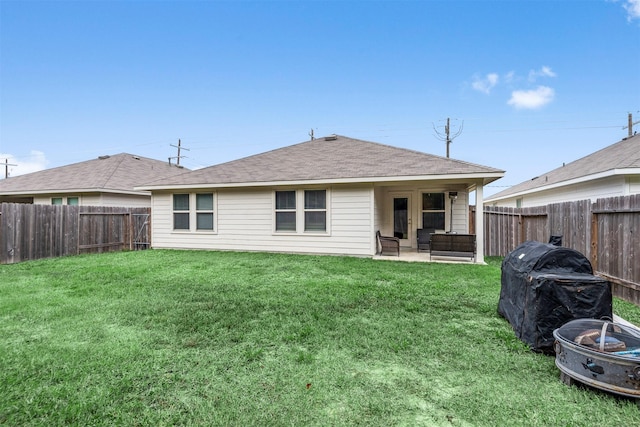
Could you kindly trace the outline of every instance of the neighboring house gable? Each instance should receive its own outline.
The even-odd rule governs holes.
[[[247,250],[358,255],[373,255],[376,249],[375,232],[379,230],[388,235],[400,235],[404,247],[416,247],[416,230],[432,219],[439,221],[439,231],[469,232],[468,194],[472,191],[481,192],[484,185],[502,177],[505,171],[493,168],[405,149],[336,135],[332,135],[153,182],[139,188],[152,191],[152,246],[158,248],[233,250]]]
[[[536,206],[559,202],[629,195],[640,193],[640,135],[636,135],[620,141],[584,157],[502,191],[485,199],[485,205],[520,207]]]
[[[165,178],[185,173],[187,170],[168,163],[125,153],[103,157],[91,160],[0,180],[0,202],[15,202],[45,204],[55,203],[110,206],[150,206],[150,192],[134,189],[138,185],[150,179]]]

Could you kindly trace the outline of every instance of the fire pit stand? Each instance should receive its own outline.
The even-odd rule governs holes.
[[[555,338],[554,349],[556,354],[555,363],[560,371],[560,378],[566,385],[571,385],[576,381],[603,390],[623,396],[640,399],[640,332],[627,326],[607,321],[595,319],[578,319],[567,323],[553,332]]]

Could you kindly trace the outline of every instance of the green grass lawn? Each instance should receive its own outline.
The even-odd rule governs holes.
[[[0,424],[21,426],[106,425],[343,426],[640,426],[640,411],[634,401],[584,387],[568,387],[561,383],[552,357],[534,353],[516,339],[510,325],[496,313],[500,289],[500,259],[488,259],[488,266],[391,262],[357,258],[244,253],[158,250],[72,257],[0,266]],[[615,313],[640,324],[640,308],[615,300]]]

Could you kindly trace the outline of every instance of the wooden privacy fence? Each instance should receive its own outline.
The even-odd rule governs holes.
[[[526,208],[484,207],[484,240],[485,256],[505,256],[520,244],[528,240],[547,242],[552,235],[563,235],[563,245],[581,252],[590,260],[596,274],[606,277],[613,283],[614,294],[640,306],[640,195],[599,199],[594,204],[589,200],[551,204],[545,206]]]
[[[112,251],[144,249],[150,247],[150,208],[42,205],[1,203],[0,208],[0,264],[9,264],[23,261],[86,253],[96,253]]]

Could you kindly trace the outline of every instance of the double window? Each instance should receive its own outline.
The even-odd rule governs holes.
[[[215,231],[214,193],[185,193],[183,194],[173,194],[173,226],[174,230],[191,230],[191,224],[195,223],[195,230],[200,231]]]
[[[54,205],[60,205],[67,204],[65,205],[75,206],[79,205],[79,197],[55,197],[51,198],[51,204]],[[66,203],[64,203],[64,202],[66,198]]]
[[[275,231],[295,233],[299,232],[318,233],[325,233],[328,231],[327,226],[327,190],[288,190],[284,191],[275,191]]]

